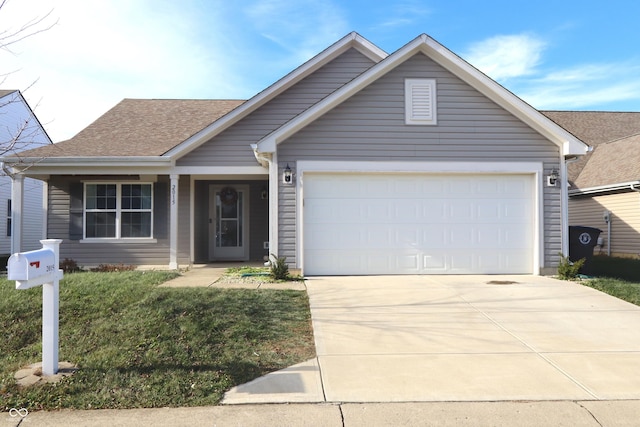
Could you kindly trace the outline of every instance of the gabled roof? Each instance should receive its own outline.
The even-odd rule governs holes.
[[[48,158],[65,157],[117,157],[140,156],[160,156],[245,102],[241,100],[194,100],[124,99],[71,139],[48,146],[38,148],[22,153],[24,157]]]
[[[542,111],[542,113],[592,147],[596,147],[601,144],[620,139],[632,135],[640,133],[640,112],[613,112],[591,111]],[[568,180],[574,184],[579,175],[591,157],[591,152],[576,161],[568,164]]]
[[[584,167],[574,183],[578,190],[573,190],[574,193],[590,193],[621,188],[628,188],[630,183],[640,183],[640,133],[625,138],[597,145],[591,155],[589,160]]]
[[[309,109],[261,140],[254,148],[258,153],[267,153],[275,151],[277,145],[299,130],[373,82],[417,53],[423,53],[508,111],[561,148],[561,153],[567,156],[586,154],[588,148],[584,143],[509,91],[430,37],[424,33],[406,45]]]
[[[352,32],[267,88],[250,99],[242,106],[218,121],[213,123],[194,136],[167,153],[170,157],[180,157],[196,148],[227,128],[234,124],[272,99],[342,54],[349,49],[354,48],[374,62],[377,63],[387,57],[387,53],[382,50],[355,32]]]
[[[310,60],[247,101],[233,100],[153,100],[125,99],[71,139],[58,143],[51,147],[28,151],[23,155],[38,159],[40,165],[56,162],[65,158],[75,158],[78,165],[81,158],[88,163],[94,163],[97,156],[115,160],[119,157],[144,161],[144,157],[154,160],[161,156],[167,159],[178,158],[196,148],[243,118],[348,50],[354,48],[376,63],[388,56],[385,52],[356,33],[352,32]]]

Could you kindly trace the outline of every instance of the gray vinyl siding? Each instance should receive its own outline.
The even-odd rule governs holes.
[[[293,170],[297,160],[390,161],[431,161],[542,162],[546,174],[553,169],[559,169],[559,148],[492,101],[423,54],[417,54],[292,136],[278,147],[279,168],[283,168],[288,163]],[[435,78],[437,83],[437,126],[405,125],[404,82],[406,78]],[[557,266],[557,255],[561,250],[561,189],[544,187],[544,263],[547,268]],[[286,256],[289,263],[296,264],[296,239],[295,188],[280,185],[279,194],[279,256]]]
[[[640,194],[633,192],[618,193],[593,196],[570,197],[569,202],[569,225],[594,227],[602,230],[601,236],[604,240],[602,247],[593,249],[595,254],[601,253],[606,254],[609,241],[611,245],[611,254],[615,256],[623,256],[640,257]],[[607,210],[611,212],[611,234],[609,237],[607,225],[603,218],[603,213]]]
[[[83,243],[69,238],[70,204],[70,186],[83,180],[96,179],[96,177],[76,177],[54,176],[49,182],[48,217],[48,238],[60,239],[64,240],[60,247],[60,256],[61,260],[68,258],[75,260],[79,266],[89,267],[101,264],[115,264],[120,263],[136,265],[159,265],[165,267],[169,264],[169,240],[168,223],[169,213],[165,211],[161,225],[154,221],[154,236],[164,236],[153,243],[134,243],[130,242],[106,243]],[[168,177],[158,177],[158,181],[164,184],[165,188],[169,188]],[[184,192],[188,201],[188,186]],[[169,207],[168,198],[163,205]],[[180,203],[185,200],[180,193]],[[108,177],[99,177],[105,181]],[[184,248],[180,247],[181,256]],[[117,177],[112,180],[117,182]],[[185,227],[181,225],[181,230]]]
[[[256,166],[256,160],[249,145],[257,142],[262,138],[351,80],[373,65],[372,61],[354,49],[350,49],[312,74],[274,98],[231,127],[177,161],[177,166]]]

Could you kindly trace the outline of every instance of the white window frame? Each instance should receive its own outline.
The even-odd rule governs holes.
[[[409,125],[437,125],[437,104],[436,79],[405,79],[405,123]],[[422,96],[424,99],[416,99],[416,96]]]
[[[95,181],[83,182],[83,237],[82,242],[97,242],[120,241],[154,241],[154,193],[154,187],[152,182],[128,181],[115,182]],[[115,221],[115,225],[116,233],[115,237],[86,237],[87,230],[86,225],[88,212],[115,212],[116,216]],[[87,209],[87,185],[116,185],[116,209]],[[122,232],[121,228],[122,224],[121,218],[123,213],[134,212],[146,212],[150,213],[150,235],[145,237],[121,237]],[[151,207],[148,209],[122,209],[122,185],[148,185],[151,189]]]

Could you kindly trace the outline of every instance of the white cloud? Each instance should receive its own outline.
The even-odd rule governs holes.
[[[350,31],[350,27],[341,8],[329,1],[320,2],[313,0],[259,0],[252,3],[244,9],[251,23],[259,34],[276,44],[282,49],[288,53],[287,58],[292,66],[296,66],[312,57]]]
[[[532,80],[519,82],[517,91],[520,96],[535,107],[541,109],[584,109],[632,100],[640,100],[640,82],[637,78],[640,73],[640,63],[626,62],[622,63],[592,64],[551,71]]]
[[[32,82],[37,81],[24,95],[32,106],[39,103],[36,113],[54,140],[68,139],[124,97],[161,98],[229,97],[237,87],[235,73],[227,68],[225,48],[217,44],[216,29],[216,16],[208,12],[207,21],[209,38],[205,47],[198,38],[199,12],[180,2],[165,2],[114,0],[107,2],[80,2],[69,0],[10,0],[0,13],[1,18],[15,22],[27,22],[38,11],[45,13],[53,8],[52,19],[60,19],[52,29],[24,40],[14,46],[15,55],[0,51],[0,72],[17,70],[2,84],[3,88],[26,89]],[[208,93],[203,93],[202,86],[207,86]]]
[[[403,1],[389,3],[389,9],[385,8],[383,12],[384,14],[382,22],[376,26],[378,28],[391,29],[400,29],[411,25],[431,14],[431,9],[425,6],[423,2],[414,0],[407,0]]]
[[[515,35],[499,35],[473,44],[466,54],[461,55],[470,63],[495,80],[500,81],[534,74],[540,62],[546,43],[538,37],[526,34],[517,34]]]

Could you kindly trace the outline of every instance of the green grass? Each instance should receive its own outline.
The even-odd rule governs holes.
[[[134,272],[112,273],[77,273],[65,275],[60,287],[60,360],[75,363],[80,370],[58,383],[19,388],[12,376],[21,367],[41,360],[41,289],[15,290],[14,282],[0,280],[0,322],[4,336],[0,343],[0,410],[23,406],[29,410],[69,408],[82,409],[212,405],[218,403],[227,389],[273,371],[312,358],[314,351],[307,295],[301,291],[200,288],[158,288],[158,284],[172,277],[172,272]]]
[[[619,279],[602,277],[604,278],[597,278],[585,280],[580,283],[631,303],[640,306],[640,283],[636,282],[631,282]]]

